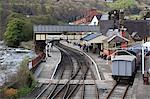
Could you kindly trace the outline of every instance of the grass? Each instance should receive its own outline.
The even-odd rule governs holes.
[[[33,81],[32,86],[30,88],[27,86],[21,87],[23,88],[18,89],[18,94],[17,92],[18,97],[23,97],[27,95],[32,92],[35,87],[37,84],[37,82],[35,81]]]
[[[140,15],[132,15],[128,17],[132,20],[134,20],[138,19],[138,20],[142,18]]]
[[[19,97],[22,97],[26,95],[32,91],[32,88],[30,88],[27,86],[20,88],[17,93],[18,98]]]

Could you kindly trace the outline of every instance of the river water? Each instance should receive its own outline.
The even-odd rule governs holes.
[[[16,52],[17,49],[17,51],[21,49],[15,48],[10,48],[6,47],[0,40],[0,86],[1,86],[6,82],[4,81],[8,81],[9,76],[10,77],[17,72],[18,68],[20,65],[20,64],[23,60],[24,59],[27,57],[29,57],[31,59],[35,57],[37,55],[33,52],[35,51],[29,50],[22,51]]]

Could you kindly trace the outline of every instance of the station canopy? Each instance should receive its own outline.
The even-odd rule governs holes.
[[[41,34],[46,33],[44,34],[57,33],[55,34],[59,33],[74,32],[95,32],[100,33],[100,27],[99,26],[91,25],[34,25],[34,33],[43,33]]]
[[[101,34],[93,33],[95,34],[90,34],[80,39],[83,41],[85,41],[85,42],[90,44],[91,43],[103,43],[103,39],[104,41],[107,37]]]

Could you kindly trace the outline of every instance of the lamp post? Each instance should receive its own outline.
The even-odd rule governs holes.
[[[144,59],[144,47],[142,45],[142,74],[144,78],[144,69],[145,71],[144,64],[145,64]]]
[[[45,50],[46,56],[46,60],[48,56],[48,50],[47,52],[48,48],[47,45],[47,41],[44,43],[46,43]]]

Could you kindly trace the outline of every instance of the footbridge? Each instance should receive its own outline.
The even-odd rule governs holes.
[[[100,28],[99,26],[91,25],[34,25],[33,29],[34,31],[34,36],[35,46],[35,50],[36,52],[41,51],[45,51],[43,50],[50,46],[50,42],[53,42],[55,40],[60,40],[64,39],[68,40],[73,39],[71,40],[75,39],[79,39],[78,40],[84,36],[86,34],[84,33],[91,32],[95,32],[100,33]]]

